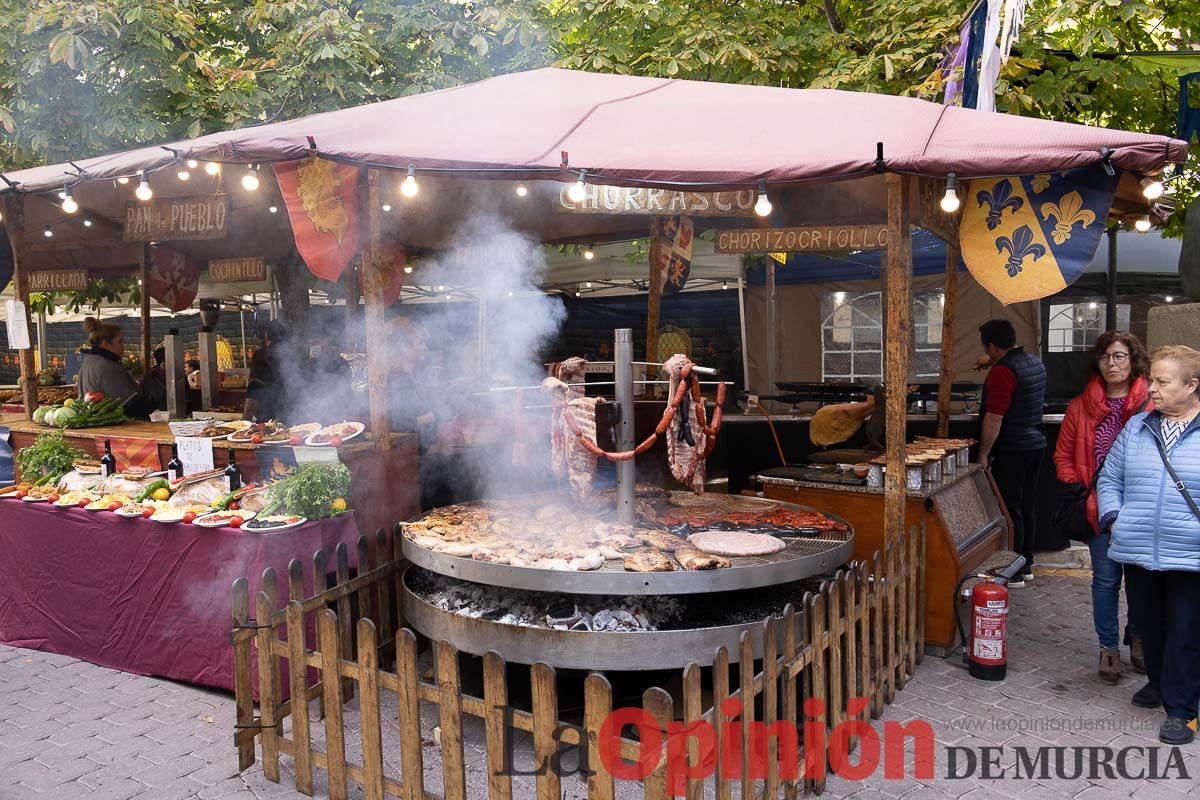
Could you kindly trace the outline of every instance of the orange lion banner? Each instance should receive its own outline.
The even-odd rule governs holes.
[[[272,165],[286,205],[298,250],[312,273],[319,278],[329,281],[337,281],[357,252],[359,223],[358,194],[359,168],[318,158],[301,159]]]
[[[200,260],[168,247],[154,247],[148,277],[148,289],[150,296],[157,300],[167,309],[175,312],[190,308],[197,295],[200,274],[203,264]]]

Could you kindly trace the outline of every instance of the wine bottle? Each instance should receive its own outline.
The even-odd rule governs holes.
[[[104,454],[100,460],[101,468],[101,474],[103,478],[109,477],[116,473],[116,460],[111,451],[111,445],[110,440],[105,440],[104,447]]]
[[[167,466],[167,474],[169,482],[175,482],[184,475],[184,467],[182,462],[178,456],[178,445],[173,443],[171,447],[171,459]]]
[[[240,489],[242,484],[240,471],[235,462],[235,449],[228,449],[228,464],[224,472],[224,478],[227,493]]]

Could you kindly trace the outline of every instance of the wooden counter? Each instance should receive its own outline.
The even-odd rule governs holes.
[[[909,526],[927,525],[926,614],[925,624],[926,646],[936,650],[948,649],[956,636],[952,593],[960,578],[978,569],[988,558],[1001,551],[1011,549],[1011,524],[989,473],[975,463],[955,473],[952,478],[907,494],[905,523]],[[763,482],[763,496],[811,506],[839,515],[853,526],[855,534],[854,558],[859,561],[871,558],[876,550],[883,551],[883,495],[881,489],[804,481],[792,481],[787,483]]]
[[[417,435],[408,433],[391,433],[391,449],[381,452],[375,449],[367,433],[338,449],[339,456],[352,473],[352,505],[364,533],[370,533],[416,515],[420,510],[420,502]],[[73,445],[97,458],[102,455],[104,438],[130,438],[156,442],[160,467],[164,469],[171,456],[171,446],[175,438],[167,424],[133,420],[110,426],[63,430],[64,435]],[[248,483],[262,479],[254,444],[217,441],[213,445],[214,467],[223,468],[228,465],[228,450],[234,450],[237,465]],[[23,415],[16,415],[16,419],[0,422],[10,428],[13,451],[32,445],[37,437],[56,430],[25,419]]]

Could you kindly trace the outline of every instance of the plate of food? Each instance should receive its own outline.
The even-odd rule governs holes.
[[[243,523],[255,518],[255,511],[237,510],[235,511],[221,511],[210,513],[195,519],[193,524],[202,527],[210,528],[225,527],[241,527]]]
[[[143,518],[151,516],[157,510],[155,506],[141,503],[127,503],[114,511],[113,513],[118,516],[128,518]]]
[[[307,436],[304,441],[307,446],[330,446],[337,447],[349,440],[362,434],[366,426],[358,422],[343,421],[339,423],[325,427]]]
[[[228,438],[229,442],[254,444],[271,443],[280,443],[287,442],[291,435],[288,428],[275,420],[271,420],[263,423],[253,423],[248,427],[229,434]]]
[[[22,501],[32,503],[48,501],[50,497],[57,497],[59,494],[57,487],[52,485],[45,485],[41,486],[34,486],[25,491],[22,497],[22,492],[16,492]]]
[[[210,507],[196,504],[190,504],[182,506],[168,506],[156,510],[150,519],[154,521],[166,523],[191,522],[201,515],[211,511]]]
[[[19,499],[16,495],[20,492],[26,492],[33,488],[31,484],[24,483],[22,484],[15,484],[0,488],[0,498]]]
[[[72,466],[77,473],[85,475],[98,475],[103,471],[99,460],[85,459],[73,461]]]
[[[86,510],[95,512],[100,511],[114,511],[131,502],[131,498],[123,494],[114,493],[101,496],[84,507]]]
[[[256,531],[278,531],[297,527],[307,522],[307,518],[296,515],[288,515],[276,514],[274,515],[260,516],[243,524],[242,529]]]
[[[62,508],[72,508],[89,504],[99,497],[93,493],[85,491],[71,491],[59,496],[58,500],[54,501],[53,505]]]
[[[194,435],[198,438],[211,438],[215,440],[225,439],[232,434],[249,428],[253,423],[246,420],[233,420],[229,421],[215,421]]]

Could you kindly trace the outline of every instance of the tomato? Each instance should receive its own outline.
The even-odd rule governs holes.
[[[146,507],[142,512],[141,516],[146,519],[150,518],[155,512],[155,509],[152,507]]]
[[[289,439],[289,444],[292,446],[300,446],[303,441],[302,437],[298,435],[292,435]]]
[[[328,441],[334,448],[342,446],[343,442],[342,438],[339,436],[334,436]]]
[[[120,508],[124,505],[120,502],[115,501],[110,503],[107,508],[109,512],[114,512]]]
[[[60,498],[59,495],[51,495],[47,498],[47,502],[52,504],[57,502]]]
[[[192,523],[195,519],[197,515],[193,512],[188,511],[184,514],[182,518],[182,522],[186,524]]]
[[[25,498],[28,494],[25,490],[18,490],[14,495],[17,499],[21,499]]]
[[[232,511],[236,511],[240,509],[240,504],[236,501],[231,501],[228,505],[227,510]]]
[[[102,392],[93,391],[85,394],[84,399],[90,403],[98,403],[104,400],[105,396]]]
[[[230,519],[228,523],[229,527],[238,528],[242,525],[244,521],[241,516],[235,516]]]
[[[255,432],[257,433],[252,434],[249,441],[253,444],[261,444],[264,439],[263,434]]]
[[[83,498],[77,503],[78,507],[83,508],[90,504],[93,501],[87,498]]]

